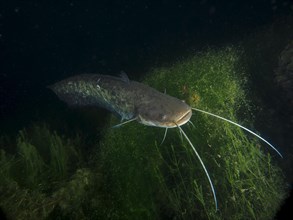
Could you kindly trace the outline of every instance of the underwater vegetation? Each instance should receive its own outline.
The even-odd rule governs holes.
[[[194,111],[191,120],[195,127],[189,124],[182,127],[201,156],[209,172],[217,193],[219,208],[219,212],[215,211],[212,193],[209,184],[201,166],[187,142],[181,138],[178,129],[169,129],[166,140],[161,144],[165,129],[149,127],[134,123],[120,128],[107,130],[99,152],[103,166],[102,171],[106,170],[102,177],[106,178],[109,204],[111,200],[111,219],[190,219],[194,218],[203,219],[272,219],[284,195],[282,173],[274,164],[269,153],[257,140],[234,126]],[[154,69],[144,81],[161,91],[166,90],[168,94],[188,101],[188,104],[239,122],[239,115],[244,116],[249,113],[249,103],[246,99],[244,87],[245,83],[245,70],[241,65],[241,53],[239,49],[233,48],[225,48],[221,50],[208,50],[193,57],[188,60],[180,61],[171,67]],[[243,125],[253,126],[249,121],[242,121]],[[120,123],[113,119],[111,124]]]
[[[78,136],[75,140],[67,139],[50,130],[45,124],[37,123],[27,129],[20,130],[15,143],[8,142],[6,137],[2,136],[1,140],[0,163],[0,174],[1,178],[0,185],[0,205],[8,219],[43,219],[55,211],[56,206],[60,207],[63,212],[72,212],[73,205],[79,205],[80,200],[83,196],[83,190],[88,184],[87,179],[91,178],[91,172],[85,169],[78,169],[83,160],[77,146],[81,144]],[[15,149],[16,154],[8,153],[3,149],[7,149],[7,145]]]
[[[133,122],[117,128],[110,128],[120,121],[113,116],[103,130],[102,140],[96,146],[89,155],[84,155],[83,148],[86,144],[81,137],[69,138],[52,130],[45,124],[36,124],[20,131],[15,141],[10,140],[4,136],[0,139],[1,148],[0,155],[0,206],[10,219],[195,219],[272,219],[280,205],[285,193],[283,176],[275,161],[278,155],[254,137],[239,128],[220,120],[195,111],[191,119],[193,124],[187,124],[182,127],[199,153],[212,179],[217,195],[219,210],[216,211],[212,193],[206,176],[198,160],[186,140],[181,137],[178,129],[169,129],[166,139],[162,142],[165,130],[157,127],[149,127]],[[248,90],[246,86],[246,69],[241,60],[243,53],[241,49],[232,47],[217,49],[209,49],[167,67],[155,68],[146,75],[143,82],[159,90],[184,100],[190,105],[222,116],[238,122],[246,127],[253,128],[251,117],[251,104],[247,97]]]

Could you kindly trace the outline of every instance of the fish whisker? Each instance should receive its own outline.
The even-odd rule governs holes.
[[[207,170],[199,154],[196,150],[192,143],[186,134],[180,126],[177,126],[181,134],[183,134],[183,135],[191,147],[192,149],[195,153],[198,159],[201,164],[201,166],[202,166],[207,177],[213,194],[215,205],[216,210],[218,210],[218,206],[216,194],[214,187],[214,186]]]
[[[164,136],[160,144],[161,145],[162,145],[165,139],[167,134],[168,128],[166,128],[164,134]]]
[[[112,128],[117,128],[123,125],[133,121],[137,120],[136,116],[135,118],[133,118],[124,122],[120,123],[116,125],[112,126]]]
[[[195,126],[191,120],[187,121],[193,126],[194,129],[195,127]]]

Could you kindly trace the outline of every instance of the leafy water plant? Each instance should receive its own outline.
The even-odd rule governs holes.
[[[70,140],[60,136],[56,132],[52,132],[45,124],[36,124],[27,129],[20,130],[14,147],[17,154],[11,154],[7,153],[3,150],[7,142],[1,141],[0,161],[0,206],[10,219],[44,219],[52,212],[57,205],[65,204],[68,198],[64,198],[64,191],[60,190],[65,183],[75,171],[78,165],[81,161],[81,157],[75,146],[80,143],[78,137],[74,140]],[[81,183],[83,178],[79,178],[79,189],[77,186],[75,192],[82,191],[83,186]],[[79,193],[76,197],[80,197]],[[75,201],[73,198],[71,202]]]
[[[217,194],[219,206],[219,211],[215,210],[212,193],[209,184],[200,164],[186,140],[182,139],[177,129],[170,129],[164,143],[160,145],[164,132],[162,128],[147,127],[133,122],[122,127],[108,130],[101,144],[100,159],[105,180],[105,190],[109,192],[106,198],[108,206],[108,216],[113,219],[160,219],[164,218],[185,219],[191,219],[196,217],[200,219],[265,219],[272,218],[278,207],[283,196],[283,182],[280,170],[272,163],[270,155],[263,145],[240,129],[232,125],[198,112],[194,112],[191,120],[195,126],[189,124],[182,127],[199,153],[209,172],[214,184]],[[253,127],[249,119],[239,120],[249,114],[249,103],[246,98],[245,91],[245,70],[241,64],[241,50],[236,48],[226,48],[217,50],[209,49],[186,60],[178,62],[170,67],[154,69],[143,81],[161,91],[166,90],[168,94],[185,100],[193,107],[197,107],[241,123],[249,127]],[[111,124],[120,123],[113,117]]]

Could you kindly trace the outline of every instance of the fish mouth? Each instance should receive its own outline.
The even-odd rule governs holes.
[[[181,126],[188,122],[190,119],[192,115],[192,111],[191,109],[189,110],[185,113],[179,118],[175,121],[176,126]]]
[[[192,115],[192,111],[191,109],[189,110],[183,112],[185,113],[178,113],[179,117],[174,118],[176,119],[171,120],[171,119],[166,121],[154,120],[148,120],[148,119],[143,117],[140,115],[137,116],[139,122],[145,125],[152,126],[167,128],[172,128],[184,125],[186,123],[189,121]]]

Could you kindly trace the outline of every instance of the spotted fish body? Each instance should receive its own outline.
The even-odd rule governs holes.
[[[61,100],[65,101],[67,104],[77,106],[99,106],[107,109],[120,116],[122,120],[129,120],[135,118],[140,122],[147,125],[162,127],[175,127],[185,124],[191,118],[191,108],[181,100],[160,92],[144,84],[129,80],[125,73],[120,76],[122,77],[115,77],[106,75],[92,74],[82,74],[65,79],[48,87],[53,90]]]

